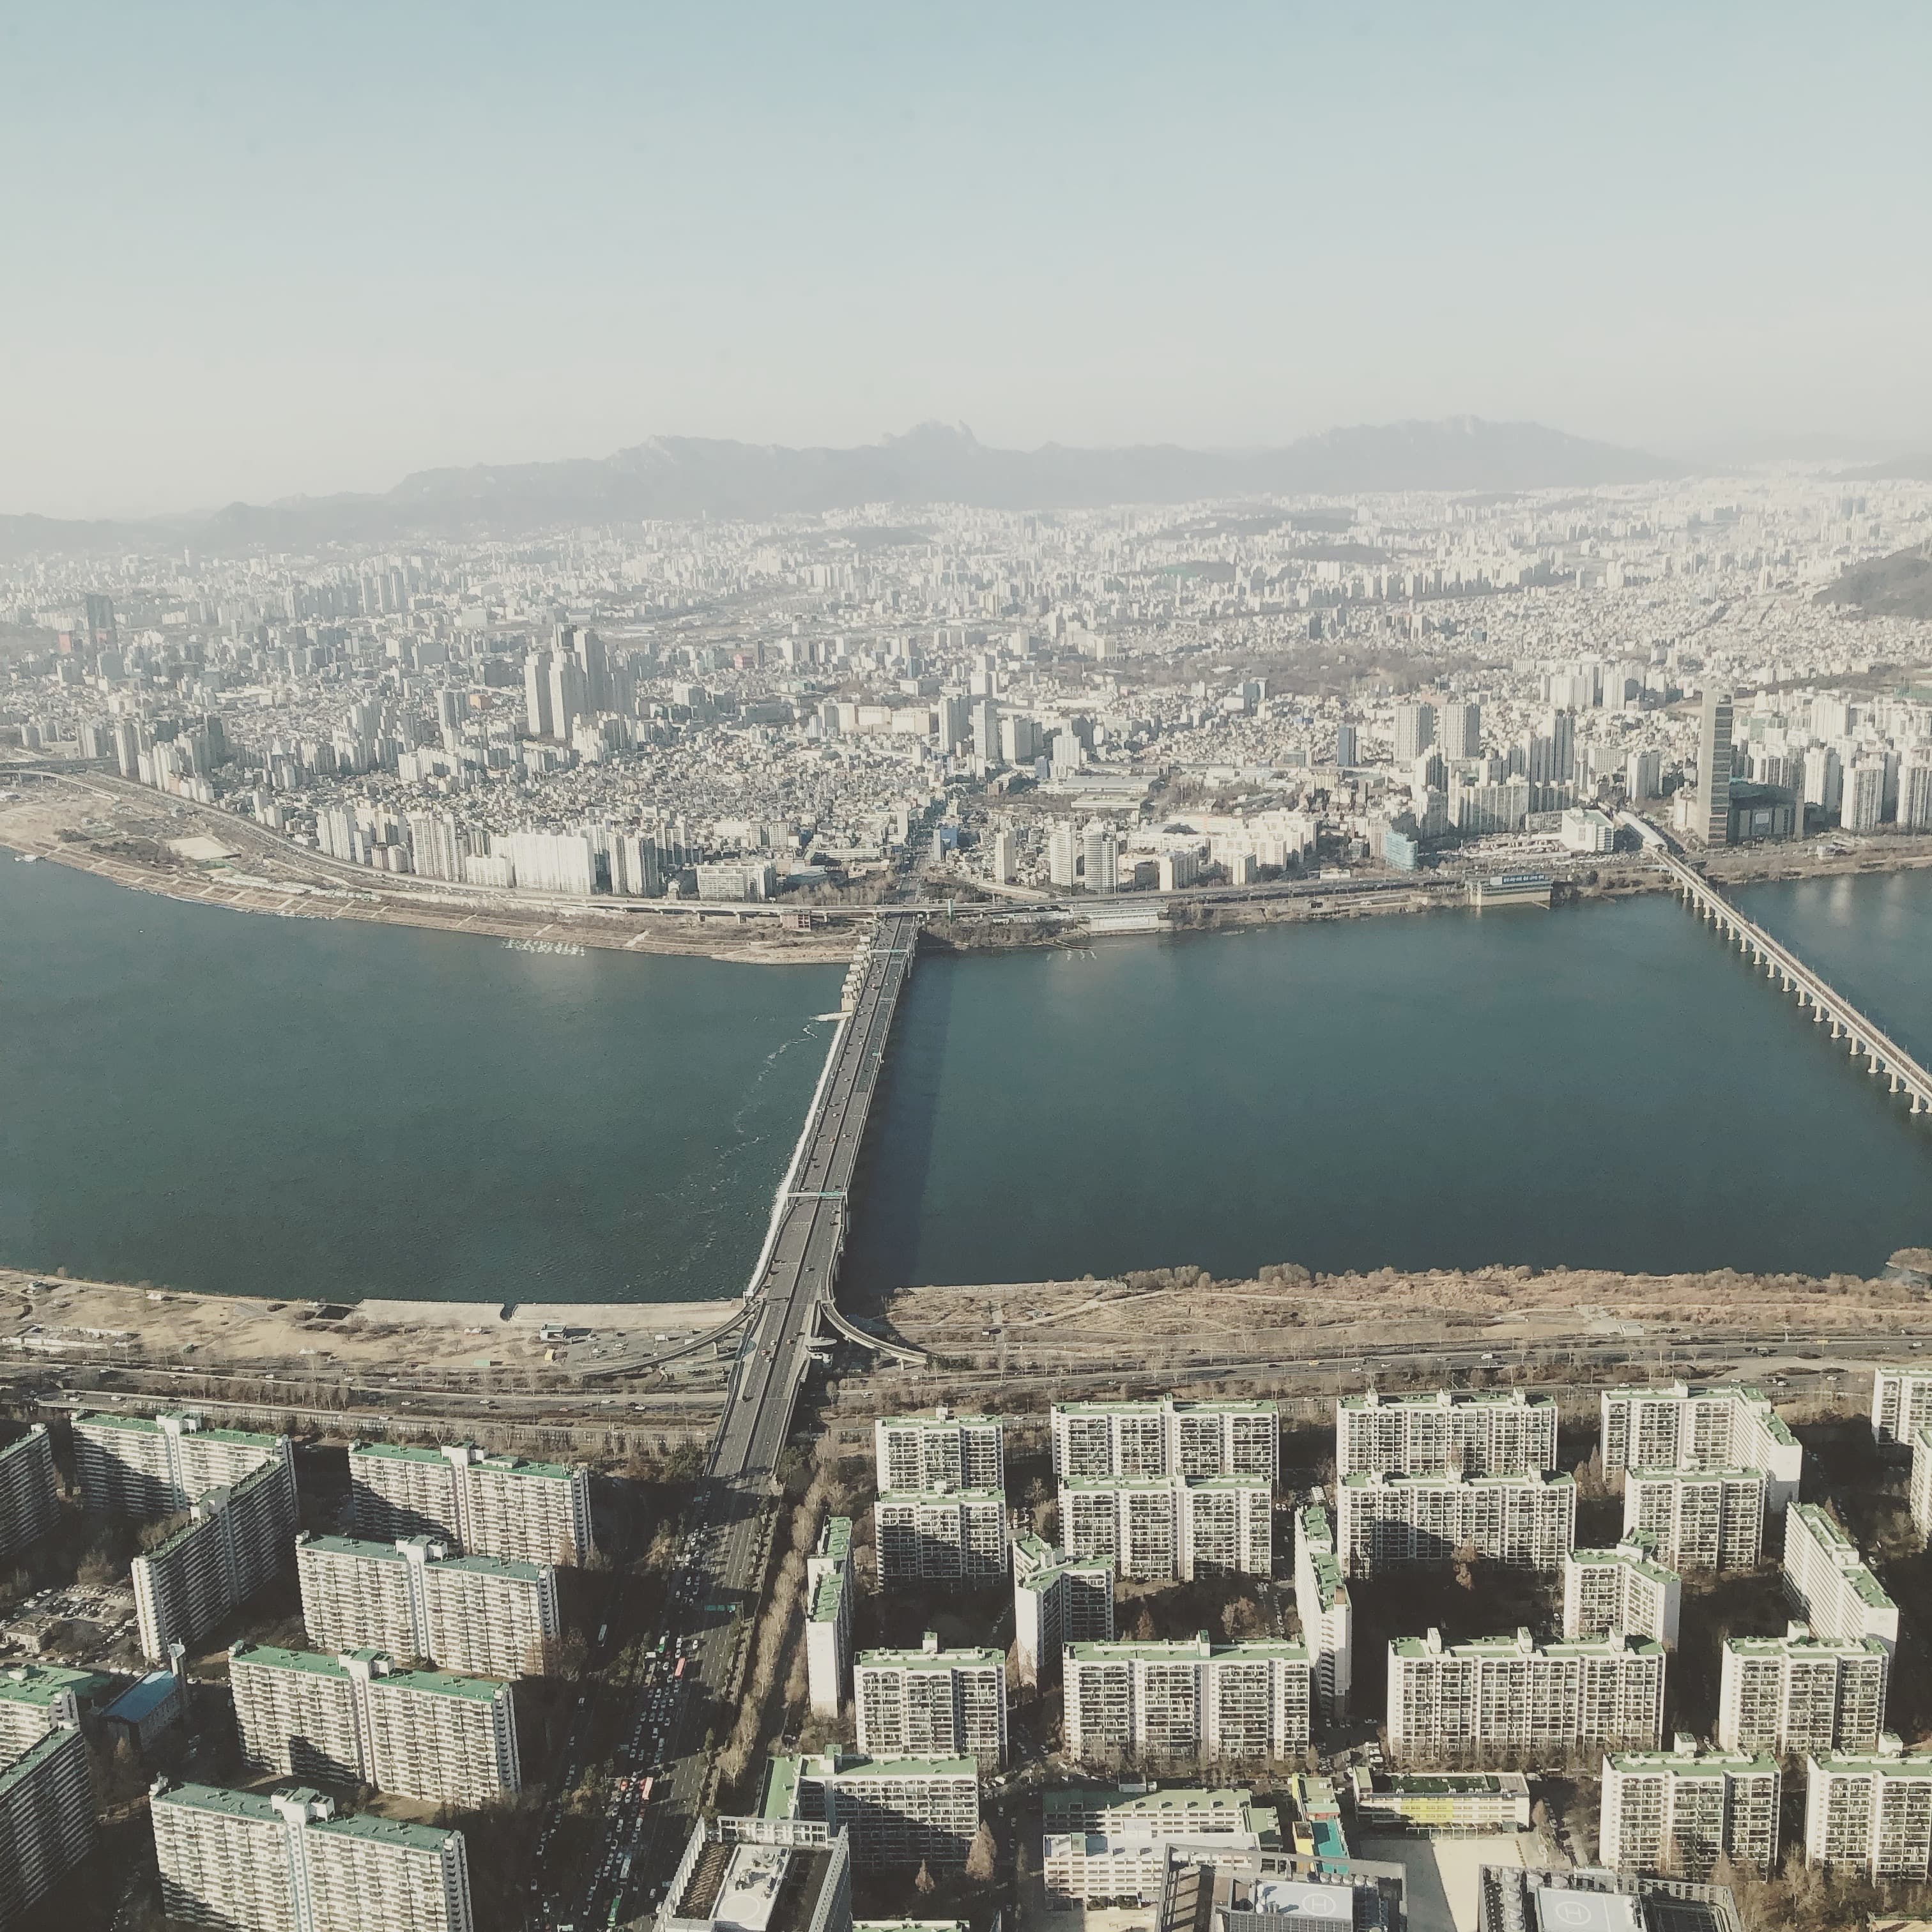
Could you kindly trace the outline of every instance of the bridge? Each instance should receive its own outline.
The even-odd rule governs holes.
[[[1932,1112],[1932,1074],[1787,948],[1738,910],[1699,873],[1661,845],[1653,845],[1652,854],[1685,903],[1768,976],[1775,978],[1802,1008],[1810,1007],[1814,1023],[1828,1027],[1830,1039],[1846,1040],[1852,1057],[1864,1058],[1872,1076],[1887,1079],[1891,1093],[1907,1096],[1913,1115]]]

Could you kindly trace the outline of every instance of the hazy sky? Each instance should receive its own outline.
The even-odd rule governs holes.
[[[1689,454],[1796,430],[1932,442],[1931,8],[1914,5],[1164,5],[572,4],[100,3],[0,8],[0,510],[111,514],[391,484],[416,467],[592,454],[668,432],[796,442],[868,441],[931,416],[966,422],[987,442],[1265,443],[1334,424],[1473,411]]]

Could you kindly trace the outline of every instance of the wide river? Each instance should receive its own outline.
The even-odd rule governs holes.
[[[1278,1260],[1316,1268],[1558,1262],[1640,1269],[1874,1270],[1898,1246],[1932,1241],[1932,1136],[1673,901],[1659,897],[1562,912],[1392,918],[1196,939],[1106,940],[1091,950],[922,959],[900,1018],[863,1172],[848,1265],[854,1286],[1034,1279],[1186,1262],[1228,1274]],[[0,862],[0,1261],[93,1276],[294,1296],[657,1300],[734,1294],[744,1284],[822,1060],[840,969],[760,968],[636,955],[531,956],[488,940],[357,923],[266,920],[125,891],[56,866]],[[1932,873],[1755,890],[1748,908],[1922,1057],[1932,1058]]]

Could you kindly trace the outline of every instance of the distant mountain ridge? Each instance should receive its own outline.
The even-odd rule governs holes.
[[[1332,430],[1268,451],[1202,452],[1164,444],[1088,450],[1050,444],[1028,452],[984,446],[966,428],[929,422],[868,446],[796,448],[703,438],[656,437],[605,458],[418,471],[386,493],[288,499],[260,506],[236,502],[210,516],[91,524],[28,517],[0,517],[0,555],[56,548],[76,552],[184,544],[212,550],[255,548],[300,550],[334,544],[386,543],[413,538],[506,537],[573,524],[698,516],[757,520],[878,503],[898,506],[947,502],[1020,512],[1258,495],[1360,494],[1412,490],[1500,492],[1658,480],[1682,474],[1680,466],[1646,453],[1577,437],[1534,423],[1495,423],[1466,416]]]
[[[1822,605],[1851,605],[1868,616],[1890,616],[1910,619],[1932,618],[1932,546],[1918,546],[1852,566],[1816,595],[1814,602]]]

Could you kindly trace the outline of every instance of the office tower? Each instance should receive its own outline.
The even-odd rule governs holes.
[[[1762,1470],[1766,1478],[1767,1508],[1780,1513],[1798,1492],[1802,1450],[1760,1390],[1738,1385],[1694,1386],[1679,1382],[1659,1388],[1624,1388],[1606,1390],[1601,1395],[1601,1454],[1605,1474],[1612,1479],[1627,1468],[1699,1470]]]
[[[1171,1396],[1140,1400],[1053,1404],[1050,1412],[1055,1478],[1258,1475],[1273,1484],[1279,1468],[1279,1418],[1273,1402],[1238,1401],[1178,1402]]]
[[[1876,1637],[1852,1642],[1813,1637],[1802,1624],[1792,1625],[1782,1638],[1729,1638],[1724,1642],[1718,1741],[1723,1749],[1786,1754],[1826,1750],[1868,1751],[1875,1749],[1884,1725],[1890,1659]]]
[[[183,1414],[148,1418],[96,1414],[78,1417],[73,1425],[75,1461],[86,1509],[148,1519],[178,1514],[212,1487],[232,1486],[265,1465],[274,1466],[286,1490],[286,1507],[292,1519],[296,1510],[292,1448],[286,1437],[202,1427],[199,1417]]]
[[[1751,1864],[1768,1875],[1778,1868],[1781,1779],[1775,1759],[1739,1754],[1699,1751],[1686,1737],[1672,1751],[1612,1754],[1604,1757],[1602,1772],[1598,1861],[1607,1869],[1701,1880],[1708,1878],[1720,1857]]]
[[[269,1796],[162,1779],[151,1789],[150,1805],[164,1913],[172,1922],[249,1932],[473,1932],[465,1840],[461,1834],[368,1816],[337,1817],[333,1800],[304,1788]]]
[[[581,1566],[592,1552],[587,1470],[583,1468],[488,1455],[473,1443],[434,1448],[355,1442],[349,1450],[352,1531],[360,1539],[388,1542],[423,1535],[466,1552],[522,1562]]]
[[[77,1724],[64,1723],[48,1730],[0,1765],[0,1927],[12,1928],[94,1850],[96,1833],[94,1802],[85,1744]]]
[[[1345,1574],[1352,1577],[1376,1575],[1389,1569],[1448,1563],[1463,1554],[1516,1568],[1556,1569],[1574,1544],[1576,1487],[1571,1477],[1546,1478],[1538,1471],[1521,1475],[1468,1478],[1453,1470],[1440,1475],[1387,1475],[1378,1472],[1343,1477],[1336,1482],[1336,1550]]]
[[[880,1586],[889,1588],[918,1580],[960,1579],[970,1583],[990,1582],[1007,1574],[1008,1520],[1004,1493],[992,1489],[880,1492],[874,1506]]]
[[[1388,1646],[1387,1720],[1391,1745],[1399,1757],[1424,1763],[1448,1754],[1480,1746],[1546,1751],[1580,1746],[1614,1750],[1654,1750],[1660,1740],[1665,1656],[1660,1646],[1616,1633],[1604,1637],[1540,1645],[1526,1630],[1448,1646],[1432,1628],[1425,1637],[1400,1639]]]
[[[1336,764],[1344,770],[1357,766],[1360,764],[1358,727],[1351,724],[1342,724],[1336,726],[1334,754]]]
[[[1567,708],[1558,708],[1544,714],[1542,735],[1550,745],[1548,779],[1554,784],[1570,784],[1576,777],[1574,712]]]
[[[1502,1394],[1444,1390],[1388,1397],[1372,1390],[1364,1395],[1337,1400],[1336,1464],[1338,1478],[1370,1472],[1404,1475],[1442,1474],[1454,1468],[1470,1476],[1511,1476],[1556,1470],[1558,1414],[1556,1402],[1546,1397],[1531,1400],[1519,1389]]]
[[[1118,890],[1118,845],[1111,830],[1098,819],[1088,824],[1082,837],[1086,890],[1095,893],[1112,893]]]
[[[1910,1444],[1919,1429],[1932,1420],[1932,1371],[1898,1370],[1880,1368],[1874,1372],[1870,1426],[1874,1444],[1882,1448]]]
[[[1620,1630],[1673,1649],[1677,1647],[1681,1609],[1681,1578],[1656,1560],[1651,1538],[1630,1533],[1611,1548],[1574,1549],[1564,1558],[1563,1636],[1570,1640],[1602,1636]]]
[[[1478,756],[1480,750],[1480,706],[1474,701],[1453,701],[1443,706],[1440,714],[1440,746],[1444,758],[1452,760]]]
[[[1728,844],[1730,832],[1730,782],[1732,775],[1732,700],[1730,694],[1711,688],[1702,694],[1698,754],[1699,789],[1695,834],[1706,847]]]
[[[304,1534],[296,1538],[297,1566],[305,1628],[311,1648],[338,1653],[369,1648],[404,1658],[422,1657],[441,1668],[466,1675],[510,1678],[547,1672],[550,1649],[561,1634],[554,1568],[486,1556],[449,1556],[442,1546],[418,1538],[390,1545]]]
[[[1005,1481],[1001,1424],[998,1418],[979,1415],[952,1416],[942,1408],[934,1414],[879,1418],[874,1424],[877,1486],[881,1490],[934,1490],[946,1488],[1004,1490]]]
[[[363,1652],[340,1657],[241,1642],[230,1652],[230,1678],[243,1757],[251,1766],[272,1774],[351,1784],[471,1809],[513,1796],[522,1787],[511,1686],[500,1680],[404,1669],[386,1654]]]
[[[285,1568],[297,1523],[292,1471],[284,1465],[263,1464],[236,1484],[208,1489],[190,1504],[190,1520],[150,1550],[132,1559],[131,1578],[142,1653],[152,1663],[165,1662],[174,1644],[191,1648]]]
[[[980,1823],[978,1763],[971,1756],[934,1759],[826,1754],[772,1757],[768,1761],[759,1814],[762,1818],[813,1819],[848,1834],[854,1868],[860,1871],[916,1870],[920,1865],[963,1867]]]
[[[842,1707],[851,1656],[852,1608],[855,1588],[851,1558],[852,1520],[836,1516],[827,1520],[806,1566],[806,1632],[809,1700],[814,1714],[836,1718]]]
[[[37,1423],[0,1450],[0,1556],[9,1556],[28,1546],[55,1526],[59,1512],[56,1471],[46,1426]]]
[[[1240,1574],[1266,1576],[1272,1574],[1272,1487],[1267,1478],[1248,1474],[1190,1478],[1178,1476],[1066,1478],[1060,1483],[1060,1534],[1068,1550],[1078,1558],[1111,1558],[1124,1576],[1145,1580]]]
[[[561,653],[567,634],[569,652],[581,676],[584,708],[592,713],[611,709],[611,683],[607,653],[602,640],[595,631],[580,626],[566,633],[560,626],[559,650]]]
[[[525,714],[526,730],[531,736],[548,738],[554,735],[551,698],[550,664],[548,652],[533,651],[526,657],[524,668]]]
[[[97,646],[112,644],[116,634],[116,625],[112,598],[102,593],[86,593],[83,600],[85,629],[89,641]]]
[[[1006,1750],[1007,1715],[1004,1652],[992,1648],[941,1649],[934,1634],[928,1632],[919,1650],[876,1650],[859,1654],[854,1670],[854,1692],[859,1750],[868,1756],[974,1757],[993,1766],[1004,1765]]]
[[[1204,1633],[1193,1639],[1170,1642],[1118,1642],[1072,1645],[1064,1653],[1065,1728],[1068,1755],[1088,1762],[1134,1752],[1142,1760],[1202,1756],[1211,1761],[1246,1762],[1279,1759],[1306,1748],[1313,1678],[1307,1650],[1298,1643],[1257,1642],[1214,1646]]]
[[[1864,1754],[1814,1753],[1806,1762],[1805,1852],[1807,1863],[1828,1868],[1862,1871],[1874,1882],[1925,1880],[1932,1862],[1932,1754],[1905,1754],[1894,1737],[1888,1737],[1880,1748]]]
[[[938,708],[938,748],[943,756],[952,756],[964,751],[970,742],[970,701],[967,696],[942,696]]]
[[[1000,716],[997,704],[988,698],[974,704],[970,711],[974,755],[989,766],[1002,762]]]
[[[1068,1643],[1112,1640],[1114,1634],[1114,1564],[1108,1558],[1078,1559],[1028,1532],[1016,1536],[1012,1546],[1016,1642],[1022,1676],[1030,1682],[1058,1672],[1064,1647]]]
[[[1625,762],[1625,788],[1628,797],[1634,803],[1658,798],[1661,791],[1661,754],[1656,751],[1636,751],[1629,753]]]
[[[1631,1469],[1624,1474],[1623,1532],[1648,1539],[1663,1565],[1676,1570],[1690,1568],[1738,1569],[1754,1568],[1762,1550],[1766,1486],[1762,1473],[1754,1469],[1683,1471]]]
[[[1294,1592],[1298,1618],[1312,1659],[1316,1690],[1329,1722],[1340,1723],[1346,1720],[1352,1684],[1352,1609],[1328,1514],[1317,1492],[1295,1516]]]
[[[1899,1610],[1861,1558],[1856,1547],[1830,1514],[1816,1504],[1794,1504],[1786,1512],[1782,1578],[1787,1597],[1813,1631],[1821,1638],[1852,1640],[1876,1637],[1895,1657],[1899,1636]]]

